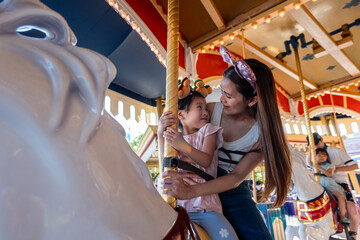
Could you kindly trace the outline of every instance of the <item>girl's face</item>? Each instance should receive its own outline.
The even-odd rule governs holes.
[[[183,126],[185,131],[188,134],[198,130],[199,129],[209,122],[209,114],[207,106],[207,104],[204,98],[200,97],[197,97],[192,100],[188,111],[184,110],[180,110],[179,113],[179,118],[182,123]]]
[[[225,114],[232,115],[242,113],[246,111],[248,107],[249,100],[246,100],[243,94],[242,94],[236,89],[236,85],[229,79],[227,78],[223,78],[221,84],[221,90],[222,96],[221,94],[220,100],[224,107],[224,110],[223,110]]]
[[[325,163],[327,159],[327,155],[324,153],[320,152],[315,156],[317,157],[317,161],[319,164],[324,163]]]

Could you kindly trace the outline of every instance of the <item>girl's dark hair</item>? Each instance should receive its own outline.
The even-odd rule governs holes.
[[[271,70],[264,64],[255,59],[246,59],[245,62],[250,66],[256,77],[256,83],[257,91],[256,93],[248,81],[240,77],[236,72],[232,65],[224,72],[223,76],[231,80],[236,86],[239,93],[243,94],[246,99],[250,99],[255,96],[258,96],[258,101],[256,105],[248,109],[249,113],[257,119],[260,127],[260,137],[261,149],[264,155],[265,161],[265,188],[261,199],[265,200],[271,193],[276,188],[276,200],[274,207],[280,206],[285,202],[290,185],[292,171],[290,158],[290,154],[287,141],[285,137],[278,108],[275,84]]]
[[[330,164],[331,162],[328,152],[323,148],[317,148],[316,151],[316,155],[319,155],[317,154],[322,153],[326,155],[327,156],[327,160]]]
[[[178,100],[178,110],[182,110],[189,111],[190,106],[193,99],[198,98],[204,98],[199,92],[195,91],[191,91],[189,95],[187,97]],[[183,133],[183,127],[179,119],[178,124],[179,128]]]

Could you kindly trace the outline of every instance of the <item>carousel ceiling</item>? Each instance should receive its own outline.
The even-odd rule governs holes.
[[[225,45],[240,57],[255,58],[266,63],[272,70],[278,85],[278,89],[288,99],[299,100],[299,87],[297,70],[293,50],[287,51],[285,43],[293,35],[297,37],[303,34],[306,48],[299,48],[300,61],[308,97],[316,97],[331,92],[335,95],[360,101],[359,83],[360,77],[360,0],[319,0],[315,1],[305,0],[282,0],[180,0],[180,26],[181,38],[179,63],[183,74],[197,74],[214,87],[219,83],[224,66],[217,50],[221,44]],[[43,0],[48,6],[63,15],[78,38],[78,45],[98,51],[111,59],[118,69],[118,74],[110,87],[121,93],[151,104],[155,97],[163,95],[165,91],[166,39],[167,0],[89,0],[85,2],[66,0],[59,1]],[[191,54],[185,54],[187,47],[191,47],[191,53],[197,53],[196,68],[190,66]],[[275,58],[281,53],[287,56]]]
[[[164,94],[164,88],[156,86],[165,86],[166,70],[156,57],[148,46],[126,21],[104,0],[88,0],[84,1],[64,0],[59,1],[49,0],[42,0],[42,2],[52,9],[61,14],[67,21],[78,39],[77,46],[88,48],[98,52],[109,58],[115,65],[117,69],[117,73],[116,77],[109,88],[120,93],[148,104],[155,105],[154,97],[155,98]]]

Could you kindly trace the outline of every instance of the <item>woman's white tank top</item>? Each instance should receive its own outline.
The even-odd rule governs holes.
[[[218,159],[219,157],[219,162],[218,166],[228,172],[232,171],[246,153],[250,151],[252,147],[258,140],[260,133],[258,122],[256,122],[246,134],[242,137],[234,141],[230,142],[223,142],[223,147],[219,150]],[[221,120],[223,109],[222,103],[216,103],[214,107],[213,112],[211,118],[211,123],[217,126],[221,126]],[[229,157],[230,154],[231,160]]]

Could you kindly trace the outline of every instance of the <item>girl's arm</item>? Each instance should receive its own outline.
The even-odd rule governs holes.
[[[183,152],[184,154],[196,163],[203,167],[209,167],[213,159],[213,155],[216,148],[216,139],[217,135],[214,133],[205,137],[203,147],[201,151],[193,147],[188,143],[184,140],[182,135],[174,129],[170,127],[170,128],[166,129],[169,131],[164,132],[164,136],[167,142],[179,151]]]
[[[309,166],[313,167],[313,162],[311,160],[311,153],[309,150],[309,153],[307,157],[307,162]]]
[[[210,194],[215,194],[229,190],[235,188],[241,184],[251,172],[263,159],[263,154],[259,150],[259,143],[257,142],[253,147],[252,152],[245,155],[241,161],[237,165],[235,169],[229,174],[201,184],[191,185],[185,185],[180,175],[174,172],[169,171],[163,174],[163,178],[160,183],[163,193],[175,196],[179,199],[190,199],[195,197],[202,196]]]
[[[161,157],[163,158],[164,156],[164,139],[163,135],[167,128],[173,125],[177,122],[177,118],[174,115],[173,116],[171,111],[167,111],[163,113],[159,120],[158,128],[157,133],[158,140],[159,144],[159,152]]]
[[[333,175],[334,169],[335,168],[328,168],[327,170],[322,167],[318,164],[315,164],[314,167],[319,170],[323,172],[327,177],[331,177]]]

